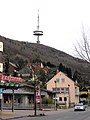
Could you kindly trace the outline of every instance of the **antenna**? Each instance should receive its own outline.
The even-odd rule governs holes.
[[[38,20],[37,30],[39,30],[39,9],[38,11],[38,18],[37,16]]]
[[[40,31],[39,28],[39,9],[38,11],[38,15],[37,19],[38,17],[37,24],[37,30],[35,31],[33,31],[33,35],[37,36],[37,43],[39,44],[40,43],[39,39],[40,38],[38,37],[43,35],[43,31]]]

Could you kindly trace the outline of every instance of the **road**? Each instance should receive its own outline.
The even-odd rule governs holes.
[[[87,111],[75,111],[74,113],[73,109],[67,110],[63,110],[62,112],[60,111],[59,110],[56,114],[56,111],[55,114],[52,110],[51,113],[47,114],[49,115],[38,117],[29,117],[19,118],[16,120],[90,120],[90,107],[89,107],[85,110]]]

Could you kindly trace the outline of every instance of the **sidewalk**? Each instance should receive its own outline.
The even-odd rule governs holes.
[[[0,112],[0,120],[8,119],[15,118],[13,119],[18,118],[25,117],[29,115],[34,115],[34,111],[32,110],[16,110],[13,112],[10,110],[2,110],[4,111]]]
[[[10,110],[2,110],[4,111],[0,112],[0,120],[8,120],[12,118],[16,119],[19,118],[30,116],[31,119],[34,115],[34,110],[16,110],[13,112]],[[47,110],[49,109],[42,111],[41,110],[37,110],[36,113],[38,115],[46,115],[55,114],[59,112],[66,111],[68,110],[63,110],[61,109],[56,111],[54,110],[49,110],[51,109]],[[53,111],[53,112],[52,113],[52,111]]]

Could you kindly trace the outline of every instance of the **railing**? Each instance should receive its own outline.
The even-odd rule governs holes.
[[[20,103],[16,104],[14,102],[14,109],[29,109],[33,110],[34,108],[34,104],[30,104],[26,105]],[[40,104],[42,105],[38,104],[37,105],[37,109],[42,109],[51,108],[55,108],[55,105],[53,104]],[[12,104],[3,104],[3,109],[12,109]]]
[[[75,92],[75,95],[79,95],[80,93],[79,92]]]

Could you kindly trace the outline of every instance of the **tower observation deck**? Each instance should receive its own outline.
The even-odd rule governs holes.
[[[42,36],[43,35],[43,31],[40,31],[39,28],[39,9],[38,11],[38,21],[37,30],[33,31],[33,35],[37,36],[37,43],[39,44],[40,43],[39,36]]]

